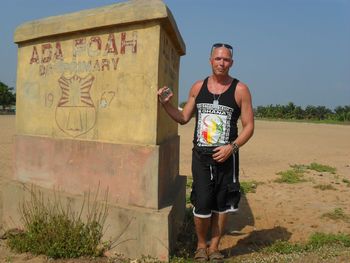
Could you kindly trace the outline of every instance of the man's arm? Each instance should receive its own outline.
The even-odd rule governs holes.
[[[253,111],[251,95],[249,90],[247,86],[243,83],[239,83],[237,87],[237,93],[238,103],[240,104],[241,112],[241,116],[242,130],[235,141],[236,144],[240,147],[244,145],[252,136],[254,132],[254,115]]]
[[[171,99],[173,95],[173,93],[169,94],[166,98],[162,98],[161,95],[163,91],[167,88],[166,86],[160,89],[159,89],[158,93],[159,99],[163,107],[171,118],[182,125],[188,123],[192,116],[195,108],[195,102],[196,96],[197,96],[202,85],[203,81],[197,81],[192,87],[189,93],[189,96],[187,101],[182,111],[181,111],[176,107],[173,106],[170,102]]]
[[[241,110],[241,117],[242,129],[240,133],[236,139],[235,142],[239,147],[243,146],[252,136],[254,131],[254,117],[252,103],[251,95],[249,90],[247,86],[243,83],[239,82],[236,88],[235,98]],[[228,144],[223,146],[218,147],[215,149],[216,151],[213,155],[213,159],[219,162],[224,162],[232,153],[233,149],[232,145]]]

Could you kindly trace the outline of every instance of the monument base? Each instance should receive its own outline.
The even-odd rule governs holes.
[[[175,189],[172,202],[167,206],[159,210],[132,206],[121,206],[116,204],[108,203],[108,215],[105,224],[103,241],[112,241],[110,254],[121,254],[128,258],[140,258],[143,256],[150,256],[158,259],[162,261],[168,261],[170,256],[174,250],[177,236],[184,219],[185,207],[183,207],[185,197],[186,177],[178,176],[173,189]],[[12,228],[22,228],[21,216],[18,209],[23,200],[28,200],[33,185],[21,183],[17,181],[8,179],[0,181],[0,231],[2,232]],[[76,211],[79,211],[84,201],[83,195],[73,195],[42,188],[36,186],[35,189],[38,190],[51,200],[58,194],[62,200],[69,200]],[[102,196],[102,188],[100,191]]]
[[[109,188],[109,195],[112,203],[117,203],[121,205],[129,205],[154,209],[159,209],[168,205],[168,198],[173,199],[168,189],[172,189],[179,172],[179,136],[173,136],[159,145],[133,144],[120,144],[108,142],[89,141],[73,139],[61,139],[37,136],[23,135],[15,135],[15,171],[12,177],[16,181],[33,184],[48,189],[56,187],[72,194],[80,194],[100,185],[102,189]]]

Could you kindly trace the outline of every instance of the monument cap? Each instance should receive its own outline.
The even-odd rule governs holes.
[[[19,43],[55,35],[67,34],[79,31],[90,30],[93,28],[102,28],[120,25],[136,24],[143,21],[160,20],[168,34],[177,40],[174,44],[180,56],[185,54],[185,44],[180,34],[175,21],[171,12],[167,7],[162,0],[133,0],[115,4],[93,9],[89,9],[63,15],[53,16],[28,22],[18,26],[14,34],[14,42]]]

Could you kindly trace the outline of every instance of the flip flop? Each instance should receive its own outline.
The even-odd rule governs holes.
[[[208,257],[206,248],[200,248],[196,250],[195,253],[194,257],[195,261],[201,262],[209,260],[208,259]]]
[[[214,251],[209,254],[209,261],[212,262],[224,262],[224,255],[222,254],[217,250],[218,251]]]

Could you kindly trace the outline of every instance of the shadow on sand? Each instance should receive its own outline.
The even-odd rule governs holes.
[[[258,251],[265,247],[269,246],[278,240],[289,240],[292,234],[285,228],[278,226],[271,229],[254,230],[248,234],[241,231],[247,226],[254,227],[255,223],[254,216],[250,207],[247,198],[243,193],[240,203],[239,208],[239,212],[234,214],[230,214],[228,220],[226,228],[226,235],[236,237],[237,243],[229,247],[222,251],[228,258],[232,255],[239,255],[248,254],[253,252]]]
[[[252,230],[250,233],[242,230],[248,226],[252,229],[254,229],[255,223],[254,216],[248,202],[246,195],[242,194],[239,206],[239,212],[229,214],[229,215],[226,227],[225,235],[230,237],[229,242],[232,240],[232,244],[226,244],[227,249],[220,251],[228,257],[247,254],[260,250],[265,247],[269,246],[278,240],[289,240],[292,234],[286,230],[288,229],[278,226],[270,229]],[[196,248],[196,244],[197,240],[193,220],[192,206],[188,206],[186,210],[184,222],[180,231],[174,253],[175,256],[186,258],[191,258]]]

